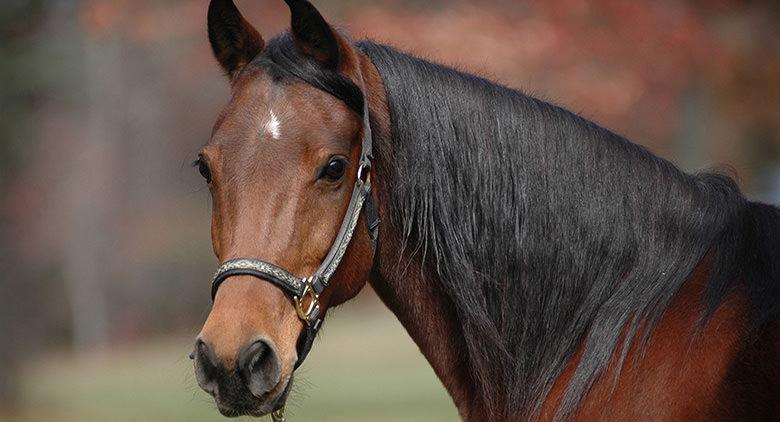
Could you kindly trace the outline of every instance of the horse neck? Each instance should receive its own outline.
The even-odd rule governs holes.
[[[432,279],[421,274],[411,264],[408,272],[404,275],[398,274],[398,267],[407,265],[398,261],[398,244],[391,238],[392,234],[380,236],[381,245],[376,269],[370,281],[372,286],[385,305],[394,313],[430,364],[452,398],[463,420],[484,420],[482,407],[469,374],[469,366],[466,346],[454,307],[444,293]]]
[[[402,245],[401,238],[393,226],[391,211],[388,206],[391,181],[392,143],[389,112],[381,78],[376,69],[367,58],[362,57],[361,70],[368,92],[372,129],[375,141],[374,192],[382,221],[374,270],[369,282],[386,306],[394,313],[426,358],[452,398],[463,420],[486,420],[480,396],[470,378],[467,350],[459,320],[454,306],[436,278],[424,270],[418,256],[409,256],[403,252],[415,250],[415,245]]]

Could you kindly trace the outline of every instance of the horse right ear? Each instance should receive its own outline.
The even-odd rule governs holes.
[[[208,36],[215,57],[232,81],[242,68],[263,50],[264,42],[258,31],[244,19],[232,0],[211,0],[208,9]]]

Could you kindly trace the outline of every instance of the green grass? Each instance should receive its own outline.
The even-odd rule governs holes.
[[[457,414],[450,399],[422,356],[392,315],[385,310],[345,309],[330,317],[310,356],[298,372],[286,413],[290,421],[457,421]],[[123,346],[115,346],[110,349],[77,356],[57,355],[48,356],[31,363],[24,372],[23,403],[19,413],[0,420],[39,421],[204,421],[221,419],[212,401],[195,383],[190,360],[186,357],[191,348],[193,338],[174,338]]]

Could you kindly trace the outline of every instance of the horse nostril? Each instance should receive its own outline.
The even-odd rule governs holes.
[[[200,387],[207,392],[212,395],[216,394],[216,382],[218,369],[215,363],[215,357],[207,343],[200,339],[198,339],[195,344],[195,348],[191,356],[194,360],[196,379]]]
[[[275,349],[270,343],[264,340],[258,340],[251,344],[240,352],[238,363],[239,369],[248,388],[252,394],[258,398],[274,389],[280,380],[281,374],[281,364]]]

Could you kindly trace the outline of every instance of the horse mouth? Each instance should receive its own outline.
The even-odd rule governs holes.
[[[223,398],[218,391],[213,394],[218,411],[225,417],[236,417],[243,416],[262,417],[284,408],[286,404],[293,382],[293,377],[291,375],[283,390],[274,397],[271,392],[260,397],[256,397],[250,394],[245,394],[240,397],[229,395]]]

